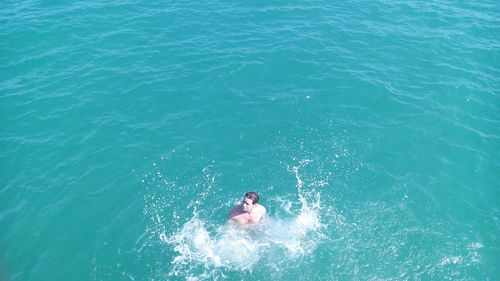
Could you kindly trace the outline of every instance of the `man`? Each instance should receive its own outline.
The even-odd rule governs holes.
[[[245,195],[241,204],[232,209],[229,215],[229,219],[237,222],[240,224],[253,224],[257,223],[265,216],[266,212],[265,207],[257,203],[259,200],[259,195],[255,192],[249,192],[245,194]]]

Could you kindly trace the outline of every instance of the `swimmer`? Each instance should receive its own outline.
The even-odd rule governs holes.
[[[253,224],[257,223],[263,219],[266,214],[266,210],[264,206],[257,204],[259,200],[259,195],[255,192],[249,192],[245,194],[245,195],[241,204],[232,209],[229,215],[229,219],[237,222],[240,224]]]

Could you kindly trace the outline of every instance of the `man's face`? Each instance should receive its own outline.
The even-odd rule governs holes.
[[[250,198],[244,197],[243,201],[242,205],[243,203],[243,210],[246,212],[250,212],[254,207],[253,201]]]

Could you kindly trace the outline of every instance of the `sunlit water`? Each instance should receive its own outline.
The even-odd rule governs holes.
[[[246,1],[233,2],[57,1],[3,1],[0,10],[0,280],[439,280],[498,280],[500,182],[499,5],[494,1],[469,2],[419,1],[309,1],[305,3]],[[269,214],[261,224],[249,228],[230,224],[226,215],[250,190],[257,191]]]

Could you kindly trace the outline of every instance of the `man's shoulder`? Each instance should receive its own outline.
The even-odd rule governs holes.
[[[232,209],[231,210],[229,214],[230,217],[236,216],[242,213],[240,208],[238,207],[240,206],[237,206]]]
[[[266,208],[262,205],[259,204],[256,206],[259,213],[265,214],[266,212]]]

